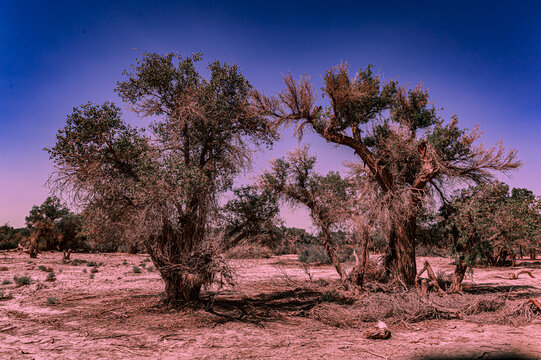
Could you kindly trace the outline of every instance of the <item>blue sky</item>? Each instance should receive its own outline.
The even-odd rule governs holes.
[[[271,94],[282,89],[281,75],[290,71],[295,75],[310,74],[318,89],[325,69],[343,60],[349,62],[353,70],[371,64],[385,76],[413,86],[420,82],[430,90],[432,100],[446,118],[457,113],[463,127],[471,128],[478,123],[484,132],[483,141],[491,144],[503,138],[506,146],[517,149],[524,164],[521,170],[504,180],[512,186],[529,188],[541,195],[540,145],[541,131],[541,3],[532,1],[476,2],[401,1],[393,2],[243,1],[203,2],[181,1],[5,1],[0,2],[0,222],[20,227],[32,205],[41,203],[48,193],[45,183],[53,168],[42,148],[53,145],[56,133],[73,107],[90,101],[100,103],[107,99],[120,103],[113,90],[123,70],[133,63],[138,54],[134,48],[144,51],[192,53],[203,52],[206,63],[216,59],[238,63],[242,71],[255,87]],[[304,140],[318,156],[321,171],[340,169],[342,160],[353,159],[350,151],[334,147],[309,134]],[[264,167],[268,159],[281,156],[297,144],[287,131],[272,152],[258,155],[255,172]],[[306,225],[306,215],[301,211],[284,211],[291,225]],[[143,123],[132,115],[126,115],[136,123]]]

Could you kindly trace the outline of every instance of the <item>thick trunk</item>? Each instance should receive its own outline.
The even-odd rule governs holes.
[[[452,293],[457,293],[461,291],[461,285],[466,273],[467,267],[463,260],[459,260],[456,265],[455,270],[453,274],[451,288],[450,286],[449,292]]]
[[[395,225],[395,229],[390,233],[388,246],[385,261],[385,266],[388,272],[408,286],[413,286],[415,283],[416,272],[415,249],[415,241],[416,219],[417,218],[413,217],[404,223]]]
[[[204,283],[208,280],[204,276],[203,268],[208,265],[209,259],[193,251],[192,248],[194,233],[186,231],[181,233],[166,225],[161,234],[151,239],[145,243],[146,248],[156,268],[160,273],[165,285],[164,303],[173,306],[189,302],[197,301],[200,299],[201,289]],[[192,230],[197,227],[190,223],[188,226],[184,227],[185,230]],[[198,235],[203,236],[200,232]]]
[[[195,276],[173,273],[171,274],[162,274],[165,284],[165,293],[164,302],[172,305],[195,301],[199,301],[202,284]]]

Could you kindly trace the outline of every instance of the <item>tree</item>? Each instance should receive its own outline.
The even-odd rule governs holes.
[[[48,196],[42,204],[38,206],[34,205],[25,219],[27,227],[31,229],[31,233],[27,238],[31,257],[36,258],[38,253],[40,240],[46,241],[46,249],[50,250],[62,247],[64,240],[64,235],[61,224],[64,219],[72,214],[68,208],[55,196]]]
[[[351,198],[349,182],[341,178],[340,173],[332,172],[324,176],[317,174],[314,170],[316,159],[308,154],[306,146],[291,153],[287,157],[273,161],[270,170],[265,172],[261,178],[262,186],[277,193],[288,202],[296,205],[301,204],[306,206],[309,210],[313,223],[321,229],[323,244],[331,261],[343,282],[347,279],[336,254],[336,246],[333,242],[332,231],[345,222],[348,216],[348,204]]]
[[[59,190],[70,191],[76,200],[86,207],[85,223],[90,234],[102,228],[115,228],[124,239],[143,243],[165,283],[164,303],[171,304],[199,300],[201,288],[212,283],[218,274],[225,274],[217,236],[209,231],[216,214],[218,196],[231,188],[234,177],[240,170],[249,164],[254,145],[271,145],[276,136],[266,120],[250,102],[251,86],[235,65],[214,61],[208,67],[210,74],[209,79],[202,78],[194,64],[202,59],[200,54],[185,57],[175,54],[160,55],[146,52],[132,69],[124,72],[126,79],[118,83],[116,92],[137,114],[154,120],[147,130],[133,127],[125,123],[117,106],[109,102],[99,105],[87,104],[74,109],[64,128],[59,131],[55,146],[47,149],[56,166],[54,184]]]
[[[508,185],[496,182],[476,186],[463,190],[453,198],[451,202],[444,211],[444,220],[446,224],[447,235],[451,238],[451,250],[456,259],[456,266],[450,291],[458,292],[467,269],[478,262],[495,265],[500,264],[505,260],[506,254],[512,254],[516,246],[534,245],[539,243],[539,239],[541,220],[539,212],[540,205],[531,192],[526,192],[522,189],[514,189],[510,197]]]
[[[278,229],[276,225],[279,209],[277,198],[274,193],[267,189],[261,190],[252,184],[247,186],[242,186],[233,190],[233,198],[228,201],[224,207],[223,215],[225,221],[226,235],[230,244],[235,245],[243,241],[259,241],[265,245],[272,246],[278,235]]]
[[[460,130],[456,117],[446,124],[438,115],[435,108],[429,105],[429,94],[419,86],[408,90],[393,80],[385,82],[379,75],[373,73],[370,66],[351,77],[346,63],[326,70],[324,80],[323,95],[328,98],[328,107],[323,103],[316,104],[318,99],[308,77],[295,81],[290,74],[284,77],[285,89],[275,97],[268,97],[258,92],[254,94],[257,104],[278,125],[297,124],[296,132],[300,137],[307,126],[329,142],[352,149],[360,161],[352,165],[352,170],[357,173],[361,185],[359,189],[374,206],[372,211],[381,213],[381,221],[386,222],[388,245],[386,263],[388,270],[407,284],[412,285],[416,276],[415,253],[415,238],[417,214],[431,193],[445,195],[448,184],[463,181],[481,182],[491,179],[493,172],[515,170],[520,164],[516,159],[516,151],[506,152],[501,143],[493,147],[473,146],[480,135],[477,128],[472,131]]]

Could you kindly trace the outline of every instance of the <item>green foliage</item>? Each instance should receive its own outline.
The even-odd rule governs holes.
[[[80,264],[87,263],[87,260],[85,260],[76,258],[72,260],[71,259],[71,264],[75,266],[76,266]]]
[[[540,247],[539,238],[541,231],[540,201],[527,189],[514,189],[509,195],[509,188],[506,184],[497,182],[479,185],[464,190],[454,197],[448,207],[441,210],[442,216],[446,222],[446,234],[450,238],[452,254],[464,260],[466,264],[470,265],[479,261],[483,263],[493,263],[506,259],[497,259],[503,252],[512,253],[516,247]]]
[[[47,300],[47,304],[52,305],[58,304],[59,301],[58,298],[54,297],[48,297]]]
[[[21,286],[28,285],[32,283],[32,281],[31,277],[27,276],[14,276],[13,279],[17,286]]]
[[[316,245],[308,245],[302,248],[298,256],[298,260],[303,263],[330,264],[331,261],[324,248],[320,246]]]
[[[133,273],[137,273],[135,274],[141,273],[141,269],[137,266],[134,265],[132,269]]]
[[[2,281],[2,285],[7,285],[12,284],[12,281],[8,280],[10,279],[6,279]]]
[[[4,291],[0,291],[0,300],[9,300],[13,298],[13,294],[11,293],[5,293]]]
[[[89,275],[89,279],[94,279],[95,277],[95,275],[96,274],[92,273]]]
[[[154,267],[151,265],[147,266],[146,268],[148,272],[152,272],[154,271]]]
[[[128,265],[128,263],[125,259],[122,263],[122,265]]]
[[[209,262],[220,262],[215,239],[210,233],[211,218],[217,212],[217,197],[232,187],[234,177],[249,164],[254,145],[270,145],[278,136],[263,114],[250,103],[252,88],[236,65],[213,61],[208,67],[210,74],[207,79],[200,75],[194,64],[202,59],[200,55],[185,57],[175,54],[144,53],[131,70],[124,72],[125,78],[117,84],[116,92],[136,113],[154,120],[148,129],[137,129],[125,124],[119,107],[109,102],[100,105],[88,104],[75,108],[68,117],[65,127],[58,132],[56,144],[47,150],[57,169],[56,185],[71,192],[83,203],[88,204],[84,212],[84,231],[95,239],[117,243],[144,244],[159,268],[172,265],[190,272],[206,284],[210,284],[220,267],[208,266]],[[166,282],[177,278],[178,274],[171,274],[165,277]],[[197,289],[203,284],[191,284]]]
[[[233,198],[227,202],[223,210],[223,216],[225,223],[226,235],[229,239],[230,245],[238,244],[242,241],[256,242],[267,246],[275,241],[276,237],[276,227],[275,222],[279,212],[279,208],[275,194],[267,189],[261,190],[254,186],[250,185],[241,187],[233,190]]]
[[[54,272],[49,272],[47,276],[46,281],[54,281],[56,280],[56,276]]]
[[[28,235],[29,231],[25,228],[21,229],[15,229],[8,224],[4,224],[4,225],[0,227],[0,250],[4,250],[17,248],[18,243],[20,238],[25,235]]]

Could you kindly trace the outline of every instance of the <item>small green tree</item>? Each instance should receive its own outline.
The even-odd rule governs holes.
[[[501,263],[505,259],[505,255],[513,252],[515,247],[526,244],[539,245],[540,224],[539,201],[533,196],[523,196],[524,191],[516,189],[511,196],[507,184],[497,182],[478,185],[461,191],[442,212],[443,217],[446,224],[446,232],[450,238],[451,250],[456,259],[456,266],[450,291],[455,292],[460,291],[460,286],[468,267],[480,262],[493,265]]]
[[[101,105],[88,104],[74,109],[64,128],[59,131],[55,146],[47,149],[57,169],[53,183],[60,189],[71,191],[76,201],[85,205],[85,227],[89,234],[114,227],[118,234],[129,241],[143,243],[165,283],[165,302],[169,304],[198,300],[201,288],[212,283],[216,275],[224,272],[219,239],[210,230],[217,213],[218,196],[231,188],[235,174],[249,164],[254,146],[271,144],[277,135],[250,101],[251,86],[236,66],[215,61],[209,65],[209,79],[202,78],[194,64],[202,59],[200,54],[184,57],[175,54],[160,55],[146,52],[133,68],[125,73],[126,79],[118,83],[116,91],[139,115],[154,119],[148,130],[134,128],[125,123],[117,106],[108,102]]]

